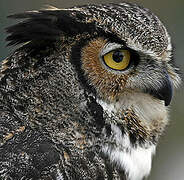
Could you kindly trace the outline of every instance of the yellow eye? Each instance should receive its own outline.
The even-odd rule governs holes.
[[[108,53],[103,56],[104,61],[106,65],[115,70],[123,70],[127,68],[130,62],[130,52],[128,50],[118,49],[119,50],[115,50]]]

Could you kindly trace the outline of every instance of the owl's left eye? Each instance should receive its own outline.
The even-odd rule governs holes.
[[[116,49],[118,50],[114,50],[104,55],[103,58],[105,64],[112,69],[117,70],[124,70],[129,66],[130,62],[130,52],[129,50],[121,49]]]

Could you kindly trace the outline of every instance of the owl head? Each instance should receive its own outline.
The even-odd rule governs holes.
[[[90,5],[64,9],[59,9],[52,7],[43,10],[26,12],[26,13],[12,15],[11,18],[26,19],[16,25],[7,28],[9,45],[15,45],[24,43],[23,47],[28,46],[33,50],[51,45],[61,49],[58,50],[67,52],[64,58],[71,63],[77,73],[78,80],[87,93],[92,95],[97,103],[100,104],[107,113],[121,113],[129,111],[139,117],[139,121],[143,127],[150,131],[150,134],[155,134],[150,130],[161,131],[167,122],[167,106],[170,104],[174,87],[177,87],[180,82],[180,78],[177,73],[178,69],[175,67],[173,57],[173,50],[170,36],[161,21],[149,10],[133,4],[125,3],[119,4],[97,5]],[[58,58],[61,64],[63,59]]]

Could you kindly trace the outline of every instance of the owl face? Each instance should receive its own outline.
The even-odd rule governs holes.
[[[132,118],[139,119],[139,123],[131,125],[134,129],[131,133],[139,132],[140,138],[149,141],[155,142],[159,138],[155,134],[160,135],[168,121],[167,116],[167,110],[166,108],[170,103],[172,97],[173,85],[171,78],[167,70],[166,61],[157,59],[155,59],[149,55],[135,50],[129,47],[123,42],[114,41],[104,37],[97,37],[91,39],[83,46],[77,57],[81,59],[81,65],[80,67],[81,71],[86,78],[86,83],[93,90],[89,90],[97,100],[109,117],[118,117],[121,125],[126,127],[132,120],[128,119],[125,123],[127,123],[126,125],[122,124],[121,120],[126,113],[130,113]],[[111,118],[108,122],[112,125]],[[151,107],[153,111],[149,111]]]

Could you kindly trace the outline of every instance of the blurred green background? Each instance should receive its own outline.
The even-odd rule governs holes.
[[[182,86],[180,89],[176,91],[175,97],[173,99],[172,104],[170,108],[170,123],[163,137],[162,137],[158,146],[156,155],[153,161],[153,166],[151,174],[148,180],[184,180],[184,90]],[[175,57],[176,63],[180,68],[182,73],[184,70],[184,63],[183,59],[184,55],[184,1],[182,0],[151,0],[130,0],[126,0],[129,2],[135,2],[144,6],[152,10],[161,20],[166,26],[171,36],[174,43],[175,51]],[[7,15],[28,10],[39,9],[43,7],[44,5],[49,4],[60,8],[73,6],[81,4],[94,3],[100,3],[115,2],[113,3],[123,2],[120,0],[90,0],[48,0],[0,0],[0,61],[7,56],[13,51],[13,47],[6,47],[5,39],[6,35],[4,29],[6,27],[16,22],[6,18]]]

